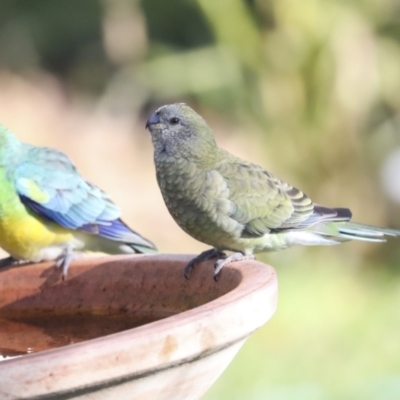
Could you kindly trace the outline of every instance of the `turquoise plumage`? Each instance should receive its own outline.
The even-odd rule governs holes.
[[[0,218],[0,246],[10,253],[11,257],[5,263],[16,260],[41,261],[47,259],[57,259],[62,267],[65,276],[69,263],[78,250],[104,251],[108,253],[151,252],[157,251],[152,243],[128,227],[120,218],[120,210],[105,192],[83,179],[69,159],[65,154],[51,148],[37,147],[20,142],[12,133],[4,127],[0,126]]]

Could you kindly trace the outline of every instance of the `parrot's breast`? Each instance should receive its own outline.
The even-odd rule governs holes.
[[[216,247],[241,251],[245,242],[239,238],[243,228],[241,224],[230,217],[233,205],[229,199],[229,189],[223,178],[215,170],[198,168],[195,163],[186,161],[181,159],[176,161],[171,158],[156,161],[157,179],[166,205],[173,218],[183,230],[196,239]]]

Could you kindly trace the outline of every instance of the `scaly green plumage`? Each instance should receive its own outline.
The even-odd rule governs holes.
[[[172,216],[182,229],[198,240],[213,246],[215,251],[195,259],[196,262],[227,250],[242,253],[247,259],[257,252],[283,249],[295,245],[330,245],[353,239],[372,241],[382,241],[385,234],[399,236],[400,231],[367,226],[348,222],[351,218],[350,210],[342,208],[328,208],[317,205],[304,193],[277,178],[260,166],[241,159],[218,147],[211,129],[200,115],[185,104],[173,104],[161,107],[149,118],[146,125],[151,133],[154,149],[154,158],[158,182],[165,202]],[[216,262],[216,274],[226,263],[240,259],[237,254]],[[192,261],[185,271],[194,265]]]

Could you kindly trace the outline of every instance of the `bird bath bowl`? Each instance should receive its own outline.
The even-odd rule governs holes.
[[[81,259],[71,264],[66,281],[62,281],[60,271],[55,269],[53,263],[43,263],[0,269],[0,351],[11,354],[22,354],[31,346],[33,353],[0,361],[0,399],[12,399],[161,399],[182,400],[199,399],[220,375],[249,336],[272,316],[276,308],[277,282],[274,269],[256,261],[235,262],[225,267],[218,282],[214,282],[212,262],[197,266],[187,281],[183,276],[183,267],[191,259],[190,255],[157,255],[153,256],[118,256]],[[64,327],[63,323],[72,319],[86,323],[92,320],[118,321],[120,332],[112,334],[107,328],[99,337],[91,339],[87,334],[77,333],[69,326]],[[69,344],[60,345],[52,332],[56,327],[71,338]],[[27,332],[21,344],[18,337]],[[52,321],[53,326],[42,321]]]

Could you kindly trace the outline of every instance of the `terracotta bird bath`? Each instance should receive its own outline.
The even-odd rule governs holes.
[[[225,267],[218,282],[214,282],[211,262],[200,265],[193,271],[190,280],[184,279],[182,271],[191,255],[159,255],[155,256],[124,256],[89,258],[72,263],[65,281],[61,281],[60,272],[51,262],[0,269],[0,351],[7,356],[33,352],[20,357],[6,358],[0,362],[0,399],[136,399],[162,399],[181,400],[199,399],[224,370],[249,336],[272,316],[276,308],[277,290],[276,274],[272,268],[255,261],[236,262]],[[89,323],[93,320],[100,321],[116,321],[118,333],[111,333],[106,326],[99,337],[93,338],[86,332],[75,333],[76,325]],[[67,336],[70,344],[60,344],[52,329]],[[76,322],[72,326],[62,325],[72,318]]]

